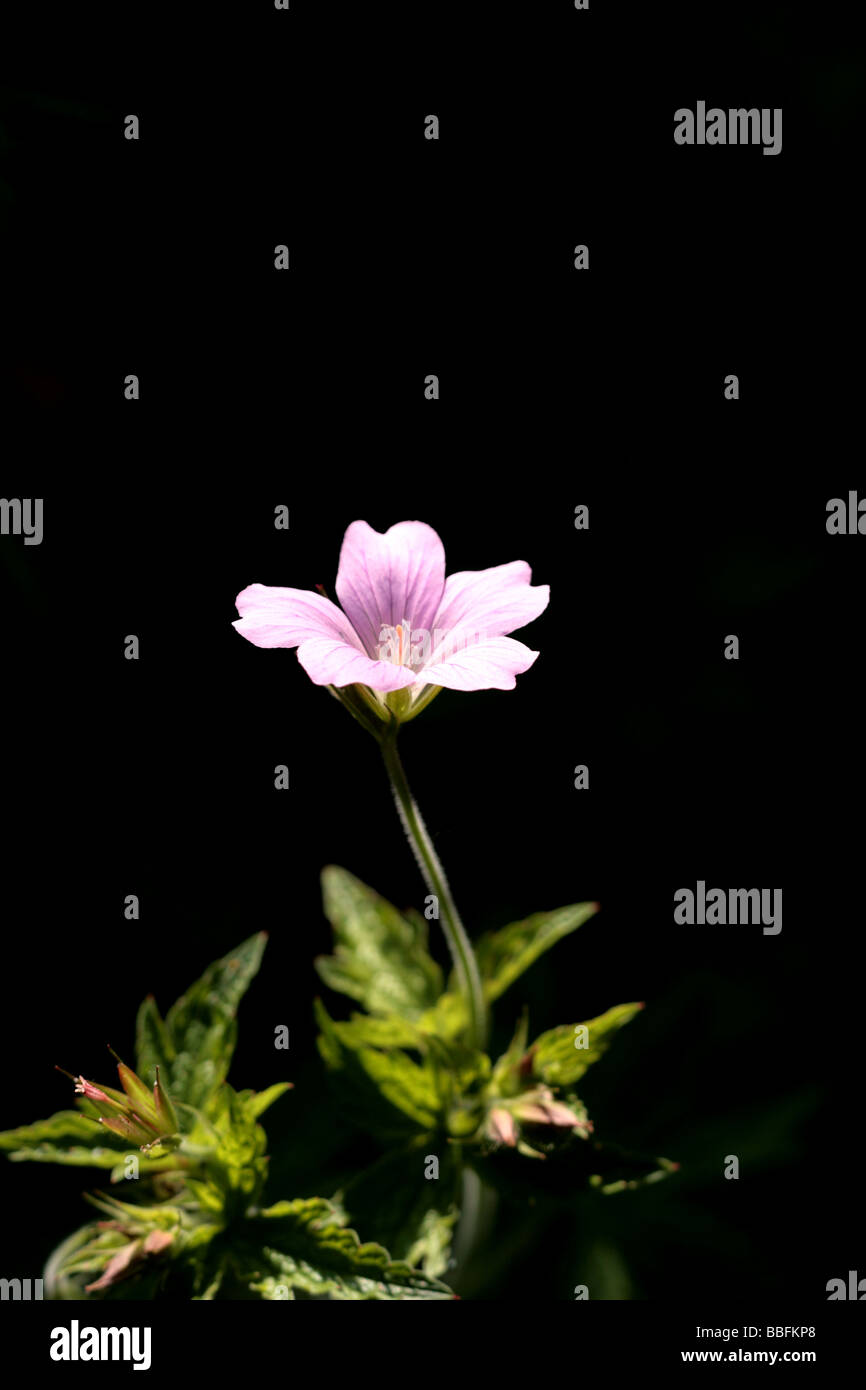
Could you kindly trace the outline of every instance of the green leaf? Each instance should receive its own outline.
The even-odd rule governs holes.
[[[320,1197],[281,1202],[260,1214],[262,1277],[250,1286],[268,1301],[300,1297],[342,1300],[422,1300],[454,1298],[447,1286],[402,1261],[395,1261],[381,1244],[362,1244],[355,1232],[342,1225],[331,1204]]]
[[[492,1003],[545,952],[557,942],[578,928],[599,910],[599,903],[582,903],[547,912],[541,912],[481,937],[476,945],[476,954],[487,1001]]]
[[[267,1142],[263,1128],[255,1122],[254,1092],[238,1093],[227,1083],[223,1083],[213,1098],[210,1107],[210,1122],[219,1137],[216,1153],[220,1186],[224,1191],[239,1193],[251,1200],[259,1194],[266,1175],[267,1161],[265,1157]]]
[[[420,1268],[426,1275],[437,1278],[443,1275],[449,1266],[449,1258],[456,1225],[459,1218],[459,1208],[455,1205],[447,1211],[440,1210],[438,1206],[432,1206],[425,1212],[419,1227],[417,1236],[406,1255],[406,1262],[411,1266]]]
[[[167,1079],[171,1073],[171,1065],[174,1060],[174,1051],[153,996],[148,996],[139,1008],[136,1026],[136,1068],[141,1075],[155,1078],[157,1066]]]
[[[426,1033],[435,1035],[447,1041],[457,1040],[466,1030],[469,1023],[469,1015],[466,1001],[462,995],[452,990],[441,995],[434,1006],[422,1014],[417,1021],[419,1029]]]
[[[364,1103],[388,1104],[426,1131],[443,1125],[453,1138],[465,1138],[476,1131],[483,1117],[484,1091],[491,1076],[491,1060],[479,1050],[439,1037],[395,1016],[379,1018],[356,1014],[349,1022],[333,1022],[320,1002],[314,1007],[323,1032],[319,1040],[320,1051],[331,1071],[341,1073],[347,1092],[347,1107],[362,1127],[392,1137],[405,1132],[405,1124],[395,1130],[393,1112],[390,1125],[364,1113]],[[357,1087],[358,1094],[351,1096],[351,1086]],[[417,1054],[418,1062],[405,1049]]]
[[[542,1034],[535,1042],[530,1050],[532,1057],[532,1075],[552,1086],[573,1085],[606,1051],[617,1031],[643,1009],[643,1003],[631,1003],[617,1006],[583,1025],[564,1025]],[[586,1035],[577,1032],[585,1027]]]
[[[414,1050],[422,1053],[426,1051],[427,1041],[422,1031],[411,1023],[396,1016],[386,1018],[355,1014],[349,1022],[334,1023],[335,1028],[343,1045],[356,1050],[366,1046],[382,1049],[399,1048]]]
[[[599,910],[598,903],[584,903],[534,915],[483,936],[476,943],[475,948],[486,1001],[491,1004],[546,951],[558,941],[575,930]],[[465,1000],[457,991],[453,974],[449,979],[449,988],[416,1020],[422,1030],[448,1040],[458,1039],[468,1027],[469,1019]]]
[[[373,1231],[396,1259],[404,1260],[434,1278],[442,1276],[448,1267],[450,1248],[459,1211],[458,1204],[460,1167],[453,1145],[441,1144],[435,1156],[439,1159],[438,1178],[427,1178],[430,1141],[426,1136],[395,1152],[391,1152],[353,1179],[338,1196],[352,1224],[363,1230]]]
[[[403,915],[387,901],[342,868],[330,865],[322,874],[324,910],[335,931],[335,954],[317,959],[316,970],[329,987],[360,1002],[370,1014],[395,1014],[412,1022],[434,1005],[443,987],[442,971],[428,953],[426,921],[417,914]]]
[[[275,1084],[260,1092],[241,1092],[240,1095],[245,1107],[246,1114],[253,1119],[257,1119],[262,1114],[278,1099],[290,1089],[292,1089],[292,1083],[283,1082]]]
[[[345,1109],[363,1127],[386,1138],[401,1137],[419,1128],[426,1130],[436,1127],[441,1118],[442,1104],[437,1068],[425,1059],[416,1064],[402,1049],[370,1045],[370,1038],[376,1036],[377,1020],[356,1016],[350,1023],[337,1023],[332,1020],[321,1002],[317,999],[314,1008],[321,1031],[318,1041],[320,1051],[337,1084],[337,1091]]]
[[[0,1151],[6,1151],[11,1161],[49,1162],[69,1166],[113,1169],[122,1164],[124,1155],[135,1152],[140,1170],[146,1172],[158,1171],[167,1165],[165,1160],[149,1160],[136,1149],[80,1111],[62,1111],[45,1120],[0,1133]]]
[[[173,1101],[201,1108],[226,1078],[237,1037],[236,1011],[239,1002],[259,968],[266,941],[266,933],[258,933],[243,943],[234,951],[210,965],[203,975],[172,1007],[163,1023],[152,999],[146,999],[139,1012],[137,1026],[137,1069],[151,1084],[155,1078],[155,1067],[160,1066],[162,1078]]]
[[[408,1116],[419,1126],[426,1129],[436,1126],[440,1115],[441,1103],[435,1072],[428,1066],[419,1066],[401,1051],[387,1053],[365,1048],[355,1053],[361,1066],[389,1102]]]

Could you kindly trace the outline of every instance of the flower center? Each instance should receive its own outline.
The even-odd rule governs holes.
[[[414,669],[413,652],[413,636],[409,622],[405,618],[395,626],[383,625],[380,631],[377,658],[383,661],[403,667]]]

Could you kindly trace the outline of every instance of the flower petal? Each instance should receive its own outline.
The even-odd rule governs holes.
[[[263,648],[294,647],[312,637],[336,638],[348,643],[361,652],[361,643],[346,615],[330,600],[312,591],[252,584],[237,596],[236,605],[241,617],[232,624],[240,633],[255,645]]]
[[[531,586],[531,567],[521,560],[483,570],[458,572],[448,577],[434,626],[438,631],[447,632],[460,628],[468,628],[487,638],[505,635],[531,622],[547,607],[549,600],[549,585]]]
[[[506,635],[471,643],[423,666],[418,678],[425,683],[463,691],[486,689],[512,690],[516,685],[515,676],[527,670],[539,654]]]
[[[514,1118],[509,1111],[501,1107],[490,1109],[488,1117],[486,1132],[488,1137],[499,1143],[503,1143],[511,1147],[516,1145],[518,1134]]]
[[[381,692],[388,692],[414,685],[416,677],[411,668],[371,659],[352,645],[338,639],[322,637],[314,637],[303,642],[298,649],[298,659],[314,684],[341,687],[353,684],[362,684]]]
[[[414,521],[399,522],[384,533],[378,533],[364,521],[355,521],[348,527],[342,544],[336,586],[339,601],[360,637],[369,656],[378,652],[383,627],[395,628],[407,619],[412,630],[430,630],[445,587],[445,553],[440,537],[428,524]]]
[[[91,1292],[109,1287],[116,1283],[122,1274],[126,1271],[133,1261],[139,1257],[141,1252],[141,1239],[135,1239],[120,1248],[116,1253],[111,1256],[99,1278],[95,1281],[85,1286],[85,1292]]]

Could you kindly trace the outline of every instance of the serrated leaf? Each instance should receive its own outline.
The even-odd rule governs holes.
[[[603,1055],[618,1030],[630,1021],[644,1007],[642,1003],[631,1003],[617,1006],[582,1025],[564,1025],[542,1034],[531,1047],[532,1075],[552,1086],[572,1085]],[[587,1029],[585,1037],[576,1030]],[[584,1041],[586,1046],[576,1046]]]
[[[140,1168],[149,1171],[159,1171],[155,1160],[148,1168],[148,1160],[137,1152],[137,1148],[125,1142],[84,1114],[78,1111],[61,1111],[48,1119],[0,1133],[0,1150],[5,1151],[13,1162],[29,1161],[54,1163],[67,1166],[112,1169],[121,1164],[126,1153],[136,1153]]]
[[[546,912],[541,912],[482,936],[477,943],[476,954],[487,1001],[491,1004],[544,953],[560,940],[578,928],[599,910],[599,903],[581,903]]]
[[[416,1064],[401,1051],[385,1052],[363,1047],[356,1054],[361,1066],[389,1102],[408,1116],[421,1128],[432,1128],[439,1120],[441,1104],[436,1075],[432,1068]]]
[[[187,1177],[185,1185],[203,1211],[218,1215],[223,1212],[225,1205],[225,1194],[215,1183]]]
[[[418,1027],[424,1032],[438,1036],[447,1041],[455,1040],[465,1033],[469,1023],[469,1014],[466,1001],[462,995],[453,990],[449,990],[441,995],[432,1008],[424,1012],[417,1020]]]
[[[441,1118],[442,1103],[437,1069],[426,1060],[416,1063],[400,1048],[379,1048],[367,1045],[366,1025],[374,1030],[377,1020],[356,1017],[349,1024],[332,1021],[320,1000],[316,1000],[314,1008],[321,1031],[318,1041],[320,1052],[333,1075],[345,1109],[366,1128],[387,1138],[402,1136],[418,1128],[426,1130],[435,1127]]]
[[[262,1259],[266,1271],[256,1287],[263,1298],[301,1297],[346,1300],[422,1300],[454,1298],[447,1286],[402,1261],[395,1261],[381,1244],[362,1244],[356,1233],[335,1221],[331,1204],[318,1197],[279,1203],[261,1213]]]
[[[329,987],[358,1001],[370,1014],[395,1014],[412,1022],[435,1004],[443,985],[442,972],[427,950],[427,922],[416,914],[407,917],[362,882],[341,868],[330,866],[322,874],[324,910],[335,931],[335,954],[317,959],[316,970]]]
[[[251,1103],[254,1093],[239,1094],[227,1083],[223,1083],[213,1098],[210,1109],[210,1124],[219,1137],[216,1154],[221,1184],[252,1199],[261,1188],[266,1174],[266,1135],[261,1126],[257,1124]]]
[[[416,1239],[411,1246],[406,1256],[406,1261],[410,1266],[419,1268],[430,1277],[441,1277],[449,1268],[449,1258],[460,1210],[453,1205],[447,1212],[432,1206],[423,1216]]]
[[[356,1014],[348,1021],[333,1024],[343,1045],[356,1050],[365,1046],[383,1049],[396,1048],[415,1050],[422,1053],[426,1050],[427,1042],[422,1032],[412,1024],[398,1016],[378,1017]]]
[[[163,1024],[152,999],[145,1000],[139,1012],[137,1030],[137,1069],[151,1085],[155,1079],[155,1069],[158,1064],[172,1101],[202,1108],[227,1075],[236,1042],[237,1028],[235,1015],[239,1002],[259,968],[266,941],[265,933],[258,933],[224,957],[210,965],[203,975],[173,1004]]]
[[[438,1178],[428,1178],[429,1142],[426,1137],[394,1153],[389,1153],[352,1180],[338,1196],[351,1224],[361,1230],[375,1232],[394,1258],[419,1268],[430,1277],[440,1277],[446,1272],[454,1229],[459,1213],[458,1202],[460,1169],[453,1145],[437,1144]]]

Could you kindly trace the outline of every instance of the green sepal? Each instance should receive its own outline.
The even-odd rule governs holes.
[[[105,1116],[100,1119],[99,1124],[131,1145],[137,1145],[140,1149],[151,1144],[159,1137],[154,1129],[149,1127],[137,1116],[131,1113],[127,1114],[117,1114],[113,1116]]]
[[[164,1134],[175,1134],[179,1128],[177,1117],[170,1098],[165,1088],[161,1083],[159,1073],[159,1067],[157,1067],[153,1093],[154,1108],[160,1130]]]
[[[126,1098],[126,1105],[150,1125],[160,1128],[154,1096],[149,1087],[131,1069],[118,1059],[117,1069]],[[170,1127],[176,1128],[176,1124]]]

